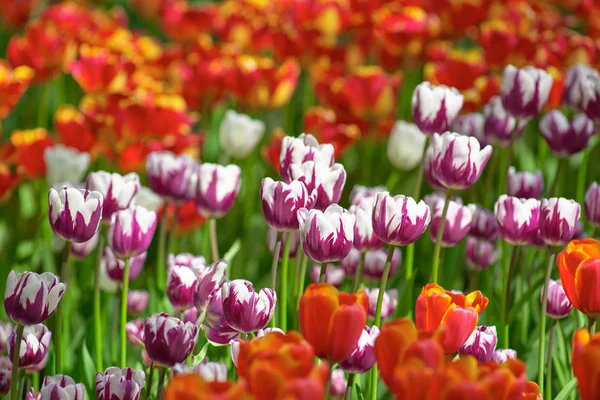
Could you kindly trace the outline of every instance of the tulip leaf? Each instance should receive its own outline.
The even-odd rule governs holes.
[[[411,312],[414,305],[413,291],[414,281],[417,274],[413,272],[412,276],[405,280],[404,285],[401,296],[398,300],[398,303],[396,315],[401,316],[405,316]]]
[[[356,399],[360,400],[364,400],[365,398],[363,393],[358,382],[355,382],[354,384],[353,391],[356,396]]]
[[[88,390],[88,391],[93,392],[95,389],[95,378],[96,374],[95,369],[94,362],[87,348],[87,346],[84,342],[82,349],[82,357],[83,377],[84,383]]]
[[[577,380],[578,379],[574,378],[570,380],[558,394],[555,398],[555,400],[564,400],[576,389],[577,385]]]
[[[194,356],[192,362],[192,366],[193,366],[197,365],[203,361],[206,356],[208,350],[209,342],[208,342],[204,344],[204,345],[200,350],[198,354]]]
[[[241,242],[239,238],[233,243],[233,244],[223,257],[228,263],[231,263],[239,251],[241,247]]]
[[[512,323],[522,310],[522,309],[526,302],[530,299],[534,292],[540,289],[546,277],[542,276],[537,279],[519,299],[511,308],[511,311],[509,317],[509,323]]]

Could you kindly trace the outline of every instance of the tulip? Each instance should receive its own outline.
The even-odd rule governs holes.
[[[340,363],[340,367],[345,371],[349,373],[360,374],[365,373],[371,369],[375,364],[376,360],[375,353],[375,342],[380,332],[378,327],[376,326],[369,327],[365,326],[357,344],[356,347],[349,357]]]
[[[587,146],[592,136],[596,133],[594,127],[594,122],[584,114],[580,113],[569,119],[558,110],[552,110],[541,119],[539,125],[542,136],[548,144],[552,152],[559,156],[566,157],[570,156],[584,150]]]
[[[13,330],[13,326],[10,322],[6,322],[0,321],[0,353],[4,353],[7,350],[8,346],[8,340]]]
[[[160,196],[156,194],[149,188],[141,185],[133,199],[130,205],[138,205],[143,207],[151,211],[158,212],[163,205],[163,200]]]
[[[546,314],[555,319],[560,319],[568,316],[573,307],[566,295],[565,291],[560,282],[550,279],[547,286],[547,301]],[[540,301],[543,301],[542,296]]]
[[[135,370],[131,368],[126,368],[120,369],[116,367],[111,367],[102,372],[97,373],[95,383],[96,396],[98,400],[138,400],[142,394],[142,390],[145,385],[145,373],[141,370]]]
[[[388,140],[387,149],[387,155],[390,162],[395,168],[404,171],[408,171],[413,169],[421,163],[427,139],[427,136],[414,124],[399,120],[393,127]]]
[[[226,269],[228,265],[227,261],[223,259],[213,264],[207,266],[203,268],[198,276],[198,283],[195,288],[194,297],[193,301],[196,308],[202,312],[205,312],[210,302],[217,292],[220,292],[222,286],[225,281]]]
[[[573,238],[580,215],[580,205],[573,200],[569,200],[562,198],[552,198],[548,199],[542,199],[541,204],[541,209],[539,223],[539,233],[544,241],[549,245],[554,246],[566,245]]]
[[[344,375],[344,371],[340,369],[333,369],[331,373],[329,391],[328,395],[333,398],[341,399],[344,395],[346,390],[346,386],[347,384],[346,379]]]
[[[287,239],[287,235],[291,235],[290,242],[289,257],[292,258],[296,256],[297,252],[300,242],[300,235],[299,231],[287,231],[282,234],[281,239],[282,243],[285,243]],[[267,245],[271,253],[274,253],[277,240],[279,232],[273,228],[269,228],[267,235]],[[281,259],[284,255],[285,250],[285,246],[280,246],[279,256]]]
[[[494,249],[494,244],[486,240],[473,238],[475,237],[468,236],[467,238],[465,254],[468,265],[477,270],[483,270],[494,264],[500,254]]]
[[[181,253],[176,255],[170,254],[167,259],[167,267],[169,271],[173,266],[178,265],[185,266],[192,269],[196,271],[202,271],[206,266],[206,259],[201,256],[196,256],[190,253]]]
[[[498,234],[498,228],[496,218],[493,212],[485,208],[471,204],[468,206],[472,213],[471,227],[469,233],[470,236],[479,239],[483,239],[492,242],[496,241]]]
[[[81,383],[76,383],[71,377],[64,375],[57,375],[53,376],[45,376],[40,392],[41,398],[43,400],[84,400],[85,396],[85,386]]]
[[[361,251],[371,250],[379,248],[384,244],[375,233],[373,227],[372,216],[375,204],[375,197],[363,197],[360,202],[350,207],[349,212],[355,215],[356,219],[354,227],[354,239],[353,243],[355,248]]]
[[[487,145],[488,141],[484,133],[485,118],[482,113],[473,112],[467,114],[459,115],[454,122],[451,129],[456,132],[461,134],[465,136],[469,136],[474,137],[479,141],[481,145]]]
[[[332,265],[327,265],[325,273],[325,280],[324,282],[332,285],[337,288],[341,287],[344,281],[346,275],[344,269],[339,267],[335,267]],[[314,265],[311,271],[311,278],[313,283],[319,283],[320,277],[321,267],[318,265]]]
[[[502,102],[506,110],[514,117],[518,119],[528,119],[535,118],[546,104],[553,84],[552,76],[543,70],[532,67],[527,67],[519,69],[511,65],[507,65],[504,70],[502,79],[501,92]]]
[[[600,76],[597,74],[589,74],[586,78],[585,83],[581,84],[586,88],[582,92],[582,98],[581,109],[585,112],[588,117],[596,122],[600,121]]]
[[[585,93],[590,89],[590,82],[599,77],[598,71],[587,65],[577,64],[570,67],[565,78],[565,87],[563,93],[563,102],[575,109],[579,110],[583,110],[583,102],[585,101],[586,97]]]
[[[575,332],[573,339],[572,349],[572,363],[573,373],[577,379],[579,391],[582,400],[592,400],[597,399],[600,392],[600,371],[597,366],[600,361],[600,333],[593,335],[586,328],[581,328]]]
[[[483,108],[483,112],[485,120],[483,128],[484,135],[487,140],[494,145],[501,147],[508,147],[512,141],[519,138],[523,131],[523,126],[503,107],[501,96],[493,96]]]
[[[494,362],[501,364],[505,363],[508,360],[513,360],[517,359],[517,353],[515,350],[511,349],[496,349],[492,354],[491,360]]]
[[[310,209],[315,204],[317,197],[317,191],[313,189],[310,194],[303,183],[298,181],[293,181],[289,184],[282,182],[276,182],[267,177],[262,180],[260,191],[261,203],[265,219],[268,225],[278,231],[296,231],[299,227],[297,214],[299,209],[304,208]]]
[[[302,133],[298,138],[288,136],[284,137],[281,149],[280,160],[280,173],[285,182],[290,182],[293,180],[290,169],[292,165],[300,165],[308,161],[314,161],[318,163],[324,163],[330,167],[334,165],[334,147],[330,144],[320,144],[314,136]]]
[[[55,234],[68,241],[79,243],[85,242],[89,240],[96,234],[100,221],[102,212],[103,198],[102,193],[80,189],[70,188],[63,186],[57,190],[52,187],[48,193],[49,209],[49,214],[48,214],[50,225]]]
[[[264,328],[272,318],[275,307],[277,301],[277,297],[274,289],[262,289],[260,292],[256,293],[251,282],[239,279],[229,282],[225,282],[221,288],[223,309],[224,316],[228,324],[233,328],[242,333],[250,333]]]
[[[131,173],[123,176],[116,173],[110,173],[105,171],[91,172],[86,179],[86,189],[92,191],[96,191],[102,194],[104,199],[102,213],[102,222],[109,223],[113,214],[118,211],[129,208],[140,187],[139,176],[135,173]]]
[[[520,245],[529,243],[538,233],[538,228],[540,220],[541,206],[541,201],[534,199],[520,199],[516,197],[502,195],[496,203],[494,209],[498,225],[498,229],[499,233],[505,241],[514,245]]]
[[[326,284],[310,284],[300,299],[299,310],[300,331],[305,338],[313,347],[317,357],[325,358],[332,362],[340,362],[348,358],[354,350],[365,326],[368,309],[368,299],[364,291],[360,291],[355,295],[337,291],[333,286]]]
[[[83,260],[89,256],[97,247],[100,235],[99,230],[91,239],[85,242],[81,243],[72,243],[70,247],[70,255],[79,260]]]
[[[100,266],[100,287],[102,291],[113,294],[117,292],[119,288],[119,283],[113,280],[109,277],[107,267],[107,263],[105,257],[103,257]],[[121,272],[121,278],[123,275]]]
[[[153,152],[148,155],[146,165],[146,169],[148,180],[148,186],[157,194],[163,197],[170,202],[184,202],[193,198],[192,194],[194,189],[192,186],[194,183],[193,176],[195,165],[194,161],[189,157],[185,155],[177,156],[170,152],[165,151],[163,152]]]
[[[425,231],[430,221],[430,212],[429,208],[421,199],[418,203],[412,198],[401,195],[391,197],[388,192],[383,192],[376,195],[372,216],[372,223],[375,234],[385,243],[396,246],[405,246],[415,242]]]
[[[380,281],[383,275],[388,251],[384,249],[379,249],[365,252],[363,270],[363,278]],[[341,267],[345,270],[345,276],[351,276],[355,275],[361,255],[359,251],[354,248],[352,248],[347,257],[341,260]],[[390,266],[389,277],[394,276],[401,264],[402,256],[400,249],[396,248],[393,253]]]
[[[105,264],[105,268],[108,276],[114,282],[122,283],[124,274],[125,264],[126,262],[116,257],[111,248],[106,246],[103,260]],[[130,258],[129,275],[129,280],[133,280],[139,276],[145,264],[147,252],[144,252],[136,256]]]
[[[168,298],[176,310],[184,309],[194,305],[194,292],[198,282],[198,275],[201,271],[188,266],[175,264],[170,266],[168,273],[166,292]]]
[[[385,186],[379,185],[381,186],[369,187],[361,185],[355,185],[350,193],[349,200],[351,205],[355,205],[359,204],[362,199],[366,197],[376,197],[377,193],[384,192],[387,190]]]
[[[472,333],[465,343],[461,346],[458,352],[461,356],[471,355],[481,362],[486,362],[491,360],[496,348],[497,342],[496,326],[478,326]]]
[[[147,291],[143,290],[138,291],[129,291],[127,299],[127,309],[129,314],[140,314],[145,312],[147,308],[149,295]]]
[[[600,279],[600,241],[593,239],[585,239],[581,241],[575,239],[569,243],[566,248],[557,255],[557,263],[563,288],[569,300],[574,307],[591,318],[596,318],[600,316],[600,299],[597,295],[596,284]]]
[[[239,192],[241,181],[241,169],[236,165],[221,166],[217,164],[203,163],[197,167],[198,182],[196,187],[194,201],[199,212],[206,217],[215,218],[220,218],[229,212]]]
[[[108,241],[111,248],[116,257],[122,259],[128,259],[139,255],[145,252],[148,248],[152,240],[156,227],[157,221],[157,217],[155,212],[147,210],[140,206],[135,206],[127,209],[118,211],[113,214],[108,232]]]
[[[291,178],[299,181],[305,185],[309,193],[316,192],[316,200],[313,207],[320,210],[324,210],[333,203],[337,203],[341,198],[342,193],[346,178],[346,172],[342,164],[334,164],[330,166],[322,162],[308,161],[300,165],[292,164],[289,169]]]
[[[199,374],[184,374],[173,377],[166,388],[164,395],[164,400],[174,400],[183,399],[196,400],[217,398],[243,400],[251,400],[252,398],[247,392],[244,385],[238,383],[224,382],[206,382]]]
[[[219,135],[222,151],[233,158],[242,159],[246,158],[257,145],[263,137],[265,130],[265,125],[262,121],[253,119],[246,115],[238,113],[233,110],[227,110],[220,125]]]
[[[44,324],[37,324],[35,325],[29,325],[25,326],[22,336],[18,339],[21,340],[19,356],[19,368],[28,368],[33,367],[42,362],[46,358],[52,334]],[[9,337],[8,344],[8,353],[11,359],[13,359],[16,340],[17,340],[17,327],[14,328],[13,334]]]
[[[210,301],[206,311],[205,323],[203,328],[209,341],[217,345],[227,345],[240,338],[240,333],[229,325],[224,314],[221,290],[217,290]]]
[[[144,319],[137,319],[127,323],[126,328],[128,341],[136,347],[141,347],[141,344],[144,343]]]
[[[50,272],[46,272],[39,274],[31,272],[17,273],[11,271],[8,276],[4,299],[4,305],[7,316],[12,320],[20,324],[27,325],[34,325],[39,324],[45,320],[55,312],[58,304],[62,298],[66,289],[66,285],[58,280],[60,279]]]
[[[382,304],[380,313],[381,315],[381,319],[384,319],[390,316],[394,313],[398,303],[398,290],[394,289],[391,289],[384,292]],[[373,289],[364,289],[368,296],[369,306],[368,317],[374,319],[376,316],[377,303],[379,295],[379,291],[378,287]]]
[[[597,182],[592,182],[592,183],[586,192],[584,202],[584,208],[587,220],[590,224],[596,228],[600,226],[600,187]]]
[[[412,116],[415,123],[423,133],[430,134],[444,132],[450,128],[463,106],[464,98],[456,89],[442,85],[435,86],[428,82],[421,82],[415,89],[412,95]]]
[[[67,183],[76,184],[80,183],[82,178],[89,166],[90,161],[90,157],[89,153],[81,152],[76,149],[58,144],[52,147],[46,148],[44,152],[44,159],[46,166],[46,180],[50,186]]]
[[[467,234],[471,228],[472,216],[472,212],[470,208],[451,200],[448,202],[446,218],[441,236],[441,247],[450,247],[454,246],[462,240]],[[441,223],[444,205],[440,200],[434,207],[433,206],[430,234],[433,241],[437,243],[438,237],[438,233]]]
[[[422,290],[417,300],[416,305],[415,317],[417,329],[432,333],[442,325],[445,327],[442,339],[442,344],[446,354],[454,354],[464,344],[476,327],[478,316],[487,307],[488,299],[479,291],[472,292],[466,296],[447,291],[435,284],[428,284]]]
[[[6,395],[10,392],[12,379],[12,371],[10,368],[6,368],[2,367],[1,369],[0,367],[0,395]]]
[[[206,362],[204,361],[199,364],[193,367],[193,371],[201,376],[207,382],[227,382],[227,367],[224,363],[216,362]]]
[[[542,197],[544,190],[544,179],[541,171],[537,170],[535,173],[524,171],[517,172],[513,166],[508,167],[508,196],[512,196],[517,198],[532,199],[537,199]]]
[[[172,367],[176,364],[184,362],[192,352],[196,344],[198,333],[198,329],[195,324],[189,323],[184,323],[179,319],[172,317],[165,313],[156,313],[146,319],[144,323],[144,344],[149,357],[153,362],[165,367]]]

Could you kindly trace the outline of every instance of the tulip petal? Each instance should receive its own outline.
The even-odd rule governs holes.
[[[331,361],[340,362],[348,358],[356,346],[364,328],[366,321],[366,313],[362,305],[341,305],[335,312],[331,321],[330,328],[330,345],[329,358]]]

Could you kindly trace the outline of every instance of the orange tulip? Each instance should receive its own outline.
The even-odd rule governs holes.
[[[11,69],[8,64],[1,60],[0,61],[0,120],[4,119],[12,110],[20,98],[27,89],[34,75],[34,71],[30,68],[26,66],[21,66],[14,69]]]
[[[184,42],[193,43],[200,35],[211,32],[212,22],[217,18],[218,9],[217,5],[210,3],[194,4],[183,1],[168,2],[162,7],[161,23],[162,28],[168,37],[178,42]]]
[[[248,400],[252,399],[251,394],[247,393],[243,384],[228,382],[207,382],[198,374],[175,375],[169,382],[164,393],[165,400]]]
[[[333,110],[320,107],[314,107],[307,110],[304,115],[304,132],[314,135],[320,143],[330,143],[334,146],[335,152],[335,157],[340,157],[348,147],[354,144],[361,136],[361,132],[358,126],[354,124],[341,122]]]
[[[461,345],[466,341],[477,325],[478,315],[485,310],[489,300],[479,291],[472,292],[466,296],[447,291],[437,284],[429,284],[423,288],[417,300],[415,316],[417,329],[432,333],[442,326],[444,331],[442,342],[445,354],[455,354]]]
[[[0,2],[0,21],[8,27],[14,29],[22,27],[28,20],[32,11],[38,4],[40,0],[24,0],[22,1],[6,1]]]
[[[596,318],[600,316],[600,241],[589,238],[582,240],[574,240],[569,243],[566,248],[557,255],[557,262],[562,284],[565,290],[566,294],[573,306],[583,313],[592,318]]]
[[[96,48],[85,45],[81,45],[79,59],[68,66],[68,70],[86,93],[109,92],[114,92],[123,90],[127,77],[123,66],[119,64],[116,56],[112,54],[105,48]]]
[[[576,332],[573,339],[572,362],[573,372],[578,381],[580,395],[583,400],[594,400],[600,398],[600,332],[592,336],[587,329],[583,328]]]
[[[54,115],[54,126],[62,143],[69,147],[75,148],[78,150],[92,153],[96,142],[96,138],[91,126],[83,114],[78,111],[74,106],[68,105],[61,105]]]
[[[46,130],[42,128],[37,128],[30,130],[15,130],[11,135],[10,140],[12,145],[15,149],[15,162],[17,165],[17,171],[22,172],[24,176],[31,178],[44,177],[46,172],[46,167],[43,154],[45,150],[53,145],[53,141]]]
[[[300,299],[299,310],[299,317],[301,332],[306,339],[313,347],[317,357],[324,358],[334,362],[339,362],[349,357],[355,347],[361,335],[365,325],[368,309],[368,296],[361,290],[355,294],[340,292],[333,286],[329,284],[310,284]]]

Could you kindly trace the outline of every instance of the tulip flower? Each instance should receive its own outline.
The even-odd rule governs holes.
[[[596,228],[600,226],[600,187],[597,182],[592,182],[592,183],[586,192],[584,202],[584,208],[586,217],[588,222]]]
[[[334,166],[334,147],[330,144],[320,144],[314,136],[302,133],[298,138],[287,136],[283,138],[280,157],[280,172],[283,179],[287,182],[293,180],[290,169],[292,165],[301,165],[308,161],[313,161],[317,163],[323,163],[330,167]]]
[[[193,367],[193,371],[201,376],[207,382],[227,382],[227,368],[226,364],[217,362],[203,362]]]
[[[484,135],[487,140],[494,145],[501,147],[508,147],[511,142],[519,138],[523,131],[523,127],[512,115],[507,112],[502,103],[502,98],[494,95],[484,107],[483,112],[485,120],[483,128]]]
[[[189,323],[184,323],[179,319],[172,317],[165,313],[156,313],[146,319],[144,323],[144,344],[149,357],[153,362],[165,367],[172,367],[176,364],[184,362],[192,352],[196,344],[198,333],[198,329],[195,324]]]
[[[515,350],[511,349],[496,349],[492,354],[491,360],[499,364],[503,364],[504,363],[508,360],[513,360],[517,359],[517,353]]]
[[[140,314],[145,312],[147,308],[149,295],[147,291],[143,290],[137,291],[129,291],[127,299],[127,309],[129,314]]]
[[[365,326],[357,344],[356,347],[349,357],[340,363],[340,367],[345,371],[349,373],[360,374],[365,373],[371,369],[376,363],[375,350],[375,342],[380,332],[378,327],[376,326],[369,327]]]
[[[426,332],[433,332],[444,325],[444,334],[442,338],[442,344],[446,354],[453,354],[464,344],[476,327],[478,316],[487,307],[488,301],[479,290],[466,295],[446,291],[437,284],[428,284],[422,290],[416,302],[415,320],[417,328]]]
[[[37,324],[35,325],[29,325],[25,326],[21,337],[17,339],[21,341],[19,356],[19,368],[28,368],[33,367],[42,362],[47,356],[52,334],[44,324]],[[8,343],[8,353],[11,360],[13,359],[15,346],[17,338],[17,327],[15,327],[13,333],[9,338]]]
[[[14,130],[10,136],[10,142],[15,151],[14,158],[19,172],[28,178],[44,177],[46,173],[46,165],[44,161],[43,155],[46,149],[53,146],[53,140],[47,131],[41,128],[26,130]]]
[[[139,176],[135,173],[131,173],[123,176],[116,173],[110,173],[105,171],[91,172],[86,179],[86,189],[92,191],[96,191],[102,194],[104,199],[102,213],[102,222],[109,223],[113,214],[118,211],[129,208],[140,187]]]
[[[511,65],[507,65],[503,72],[501,91],[502,102],[506,110],[514,117],[518,119],[528,119],[535,118],[546,104],[552,87],[553,81],[551,75],[543,70],[532,67],[527,67],[519,69]]]
[[[502,195],[496,203],[494,209],[498,225],[498,229],[499,233],[505,241],[514,245],[521,245],[529,243],[534,236],[538,235],[538,228],[540,220],[541,209],[541,201],[534,199],[520,199],[516,197]]]
[[[105,269],[109,278],[115,282],[122,283],[124,274],[125,264],[126,262],[116,257],[110,247],[105,247],[104,256],[103,260],[105,264]],[[144,252],[136,256],[130,258],[129,275],[129,280],[133,280],[137,278],[143,269],[146,259],[147,252]]]
[[[372,223],[375,234],[385,243],[397,246],[405,246],[415,242],[425,231],[430,221],[430,212],[429,208],[422,200],[417,203],[414,199],[400,195],[391,198],[388,192],[377,193],[375,203],[372,215]]]
[[[85,242],[81,243],[72,243],[70,249],[70,255],[76,259],[83,260],[89,256],[96,248],[99,241],[100,231],[98,231],[91,239]]]
[[[60,282],[58,277],[48,271],[41,274],[31,272],[17,273],[11,271],[8,276],[4,299],[4,305],[6,313],[10,319],[20,324],[27,325],[32,325],[39,324],[44,321],[55,312],[57,306],[64,294],[66,287],[64,283]]]
[[[452,131],[454,131],[465,136],[469,136],[474,137],[478,140],[481,145],[485,146],[488,142],[488,138],[485,136],[484,132],[485,117],[480,113],[474,112],[472,113],[464,114],[457,117],[452,126]]]
[[[306,132],[313,135],[321,142],[331,143],[334,147],[335,151],[335,157],[339,157],[345,153],[348,148],[356,143],[362,137],[361,129],[355,122],[346,120],[346,116],[329,108],[319,107],[311,107],[304,112],[303,123],[303,127]]]
[[[570,119],[557,110],[552,110],[543,117],[540,121],[540,129],[542,136],[548,144],[552,152],[562,157],[567,157],[584,150],[587,146],[592,136],[596,133],[593,121],[582,113],[577,114]]]
[[[463,105],[464,98],[455,88],[451,88],[443,85],[435,86],[428,82],[421,82],[415,89],[412,96],[412,115],[415,123],[423,133],[430,134],[448,131],[452,125]]]
[[[387,249],[379,249],[365,252],[363,270],[363,278],[378,281],[382,279],[383,274],[388,254]],[[341,266],[345,271],[346,276],[354,276],[357,270],[361,255],[359,250],[352,248],[347,257],[340,261]],[[390,277],[394,276],[400,267],[402,259],[402,254],[398,248],[395,248],[391,260],[389,275]]]
[[[313,346],[316,356],[327,359],[332,362],[340,362],[348,358],[354,350],[359,340],[366,322],[368,307],[368,299],[364,291],[359,291],[356,295],[337,291],[333,286],[326,284],[310,284],[301,297],[299,307],[300,330],[308,342]]]
[[[586,85],[584,90],[582,92],[583,95],[582,98],[581,108],[585,113],[588,117],[596,122],[600,121],[600,76],[597,74],[589,74],[582,85]]]
[[[490,361],[496,348],[497,340],[496,326],[478,326],[472,333],[465,343],[461,346],[458,352],[461,356],[472,355],[478,360],[484,362]]]
[[[512,196],[517,198],[532,199],[538,199],[542,197],[544,190],[544,179],[541,171],[537,170],[535,173],[524,171],[517,172],[513,166],[508,167],[508,196]]]
[[[3,100],[0,104],[0,119],[4,119],[12,110],[28,87],[36,71],[26,66],[20,66],[13,69],[3,60],[0,63],[0,96]]]
[[[157,217],[155,212],[147,210],[139,206],[134,206],[127,209],[118,211],[113,214],[108,232],[108,242],[115,256],[121,259],[126,259],[137,256],[145,252],[148,248],[152,240],[156,227],[157,221]]]
[[[299,181],[305,185],[309,193],[316,192],[316,200],[313,207],[320,210],[324,210],[333,203],[337,203],[341,198],[342,193],[346,178],[346,172],[342,164],[333,164],[330,168],[327,164],[313,161],[307,161],[300,165],[292,164],[289,169],[291,178]]]
[[[48,193],[49,211],[48,217],[50,225],[55,234],[68,241],[79,243],[85,242],[91,239],[97,232],[102,213],[103,201],[103,196],[100,192],[71,188],[64,186],[57,190],[52,187]]]
[[[241,159],[245,159],[261,140],[265,131],[265,125],[262,121],[253,119],[246,115],[237,113],[233,110],[227,110],[220,125],[219,136],[222,150],[226,154],[234,158]]]
[[[184,374],[173,377],[169,382],[164,393],[164,400],[176,400],[185,398],[191,400],[198,400],[214,398],[220,398],[230,400],[251,400],[252,398],[247,392],[244,385],[238,383],[224,382],[206,382],[199,374]]]
[[[183,202],[192,199],[194,181],[192,178],[194,171],[195,165],[193,160],[186,155],[177,156],[170,152],[165,151],[163,152],[153,152],[148,155],[146,166],[146,170],[148,179],[148,186],[156,193],[171,202]]]
[[[202,271],[197,269],[183,265],[176,264],[169,267],[166,290],[167,297],[176,310],[181,310],[194,305],[194,292],[198,282],[198,274]]]
[[[97,373],[95,383],[96,396],[98,400],[138,400],[142,394],[142,390],[145,385],[145,373],[141,370],[135,370],[131,368],[126,368],[120,369],[116,367],[111,367],[102,372]]]
[[[565,291],[560,282],[550,279],[547,286],[547,303],[546,312],[551,318],[560,319],[568,316],[573,307],[566,295]],[[542,296],[540,301],[543,301]]]
[[[595,283],[600,279],[600,241],[593,239],[585,239],[581,241],[575,239],[569,243],[566,248],[557,255],[557,263],[563,288],[569,300],[574,307],[591,318],[596,318],[600,316],[600,300],[597,295]]]
[[[447,207],[446,219],[443,228],[440,245],[443,247],[452,247],[459,243],[469,232],[471,228],[472,218],[472,212],[470,208],[455,201],[450,200]],[[432,210],[432,217],[429,234],[432,240],[437,244],[438,236],[438,232],[440,228],[442,216],[444,209],[444,203],[438,201],[434,206]]]
[[[546,244],[553,246],[557,246],[564,245],[573,239],[580,215],[580,205],[573,200],[569,200],[562,198],[551,198],[549,199],[542,199],[541,204],[539,224],[539,233]]]
[[[467,238],[465,254],[468,265],[477,270],[483,270],[494,264],[500,255],[495,249],[494,244],[486,240],[473,238],[475,237],[468,236]]]
[[[55,400],[53,399],[64,400],[84,400],[85,396],[85,386],[81,383],[76,383],[71,377],[64,375],[57,375],[53,376],[45,376],[40,392],[41,398],[43,400],[48,399]]]
[[[198,211],[204,216],[212,218],[220,218],[229,212],[239,192],[241,181],[241,169],[236,165],[221,166],[217,164],[202,163],[197,168],[198,181],[194,199]]]
[[[355,215],[356,219],[354,227],[354,239],[353,243],[355,248],[361,251],[371,250],[379,248],[384,244],[375,233],[373,228],[372,217],[375,204],[375,197],[363,197],[360,201],[350,207],[349,212]]]
[[[328,395],[332,398],[337,398],[341,399],[344,395],[346,390],[347,381],[344,375],[344,371],[340,369],[333,369],[331,373],[329,391]]]
[[[574,109],[581,110],[583,109],[583,103],[586,98],[585,93],[590,87],[590,82],[600,77],[600,76],[596,70],[587,65],[577,64],[570,67],[567,73],[565,81],[565,87],[563,93],[563,102]]]
[[[229,282],[225,282],[221,289],[222,296],[223,312],[226,320],[229,325],[236,330],[242,333],[250,333],[264,328],[272,318],[275,307],[277,301],[277,297],[274,289],[263,289],[256,293],[251,282],[239,279]]]
[[[163,201],[161,197],[155,193],[148,187],[141,186],[132,200],[131,205],[138,205],[143,207],[151,211],[158,212],[163,205]]]
[[[379,185],[381,186],[369,187],[361,185],[355,185],[352,189],[350,193],[349,200],[351,205],[358,205],[363,198],[376,197],[377,193],[384,192],[387,190],[385,186]]]
[[[206,310],[205,324],[203,326],[207,338],[211,343],[215,343],[217,345],[226,345],[240,338],[240,333],[229,325],[225,317],[223,307],[222,294],[222,290],[217,290],[212,297]]]
[[[9,368],[0,368],[0,395],[6,395],[10,392],[12,379],[12,370]]]
[[[261,203],[266,222],[271,227],[279,231],[296,231],[299,227],[297,214],[299,209],[304,208],[310,209],[315,204],[317,197],[317,191],[313,190],[309,193],[304,184],[299,181],[293,181],[288,184],[281,182],[276,182],[267,177],[262,180],[260,191]]]
[[[471,204],[468,206],[472,213],[472,220],[469,235],[476,238],[486,240],[492,242],[496,241],[498,234],[498,228],[495,216],[493,212],[485,208]]]
[[[390,162],[395,168],[404,171],[408,171],[413,169],[421,163],[427,139],[427,136],[414,124],[399,120],[394,124],[388,140],[387,149],[387,155]]]
[[[217,292],[220,292],[222,286],[225,280],[225,275],[228,264],[224,259],[207,266],[202,269],[198,276],[198,283],[195,287],[195,289],[193,301],[196,308],[201,312],[205,312],[210,302]]]
[[[337,288],[341,287],[344,282],[346,274],[344,269],[339,267],[335,267],[332,265],[326,265],[325,278],[324,282],[332,285]],[[311,270],[311,279],[313,283],[319,283],[321,270],[321,266],[315,264]]]
[[[582,400],[592,400],[597,398],[600,393],[600,371],[597,366],[600,361],[600,333],[593,335],[586,328],[581,328],[575,332],[573,339],[572,349],[572,363],[573,373],[577,379],[579,391]]]
[[[90,154],[85,152],[80,152],[76,149],[58,144],[48,148],[44,152],[44,160],[46,164],[46,180],[50,186],[67,183],[76,184],[80,183],[82,178],[89,166],[90,160]],[[91,191],[96,189],[87,189]]]
[[[135,347],[140,347],[144,342],[144,319],[137,319],[127,323],[126,328],[128,341]]]
[[[382,304],[380,314],[381,319],[385,319],[390,316],[394,313],[398,303],[398,289],[391,289],[384,292]],[[379,294],[379,288],[375,288],[371,289],[364,289],[367,294],[369,302],[369,306],[368,317],[373,319],[376,318],[376,313],[377,305]]]
[[[0,321],[0,353],[5,353],[8,347],[8,340],[13,330],[13,326],[11,322],[6,322]]]

